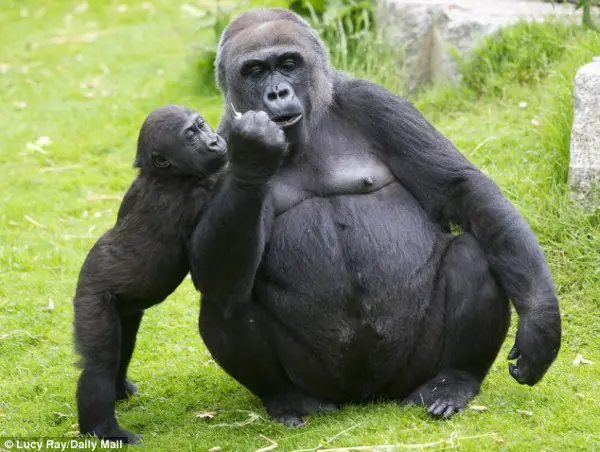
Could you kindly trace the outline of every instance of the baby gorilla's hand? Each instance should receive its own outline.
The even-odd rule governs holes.
[[[277,171],[286,153],[288,145],[283,131],[271,120],[265,112],[247,111],[240,119],[234,120],[228,144],[231,168],[236,179],[246,183],[264,183]]]

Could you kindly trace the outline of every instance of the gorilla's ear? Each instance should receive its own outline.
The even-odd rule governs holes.
[[[219,43],[218,43],[216,56],[214,62],[214,75],[216,83],[218,89],[225,90],[225,71],[223,59],[223,46],[225,37],[226,29],[222,34]]]
[[[144,139],[145,135],[141,134],[138,140],[137,146],[137,150],[133,165],[134,168],[142,168],[147,166],[149,162],[148,161],[146,147],[146,140]]]
[[[135,158],[133,165],[133,168],[142,168],[144,165],[145,167],[145,159],[143,155],[141,155],[138,153]]]

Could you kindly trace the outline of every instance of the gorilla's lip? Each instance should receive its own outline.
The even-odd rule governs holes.
[[[279,126],[282,128],[287,128],[292,126],[298,123],[302,119],[303,115],[301,114],[286,114],[282,115],[276,116],[270,119],[275,122]]]

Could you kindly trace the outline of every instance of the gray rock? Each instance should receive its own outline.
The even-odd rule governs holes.
[[[577,18],[580,22],[580,13],[570,4],[553,4],[540,1],[498,0],[378,0],[376,11],[376,19],[378,27],[392,44],[400,46],[405,50],[401,63],[406,81],[406,91],[410,92],[426,82],[447,79],[458,81],[460,77],[455,59],[450,55],[453,48],[463,57],[480,42],[482,38],[497,31],[502,27],[522,20],[531,21],[539,21],[549,17]]]
[[[584,207],[596,209],[600,207],[600,61],[595,61],[580,68],[575,77],[574,99],[575,103],[574,119],[571,136],[569,179],[572,199],[581,202]]]

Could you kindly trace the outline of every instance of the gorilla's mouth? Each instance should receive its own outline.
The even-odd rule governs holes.
[[[213,150],[214,154],[221,157],[227,154],[227,150],[228,150],[226,145],[223,145]]]
[[[292,114],[290,115],[282,115],[273,117],[272,119],[276,124],[282,128],[287,128],[296,124],[302,119],[303,115],[301,114]]]

